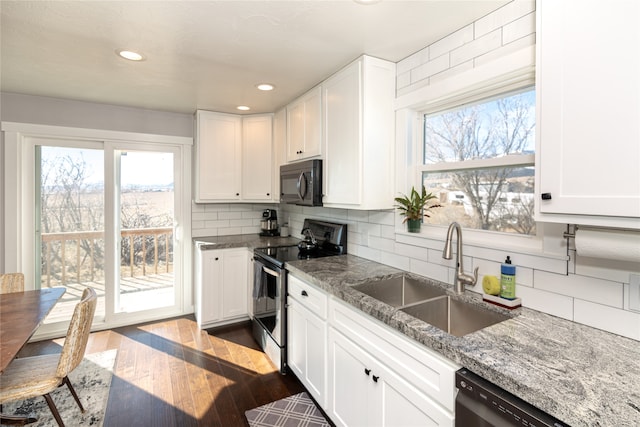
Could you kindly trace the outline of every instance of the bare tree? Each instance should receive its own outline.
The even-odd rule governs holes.
[[[521,95],[498,99],[495,104],[495,109],[488,117],[479,106],[471,106],[428,118],[425,123],[425,163],[432,163],[494,158],[498,156],[523,153],[532,137],[535,125],[530,104]],[[513,176],[513,168],[489,168],[459,171],[449,174],[455,190],[461,190],[468,199],[477,219],[477,228],[488,230],[498,229],[499,223],[496,219],[500,199],[508,190],[510,180]],[[524,205],[521,209],[511,208],[518,221],[523,223],[522,229],[529,229],[529,225],[523,225],[531,220],[524,217],[530,214]]]

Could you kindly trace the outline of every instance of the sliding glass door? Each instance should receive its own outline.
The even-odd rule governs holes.
[[[118,201],[119,253],[119,274],[116,281],[117,287],[115,308],[119,312],[131,312],[173,306],[175,302],[173,246],[175,217],[174,158],[173,153],[161,151],[125,151],[119,150],[115,152],[116,160]]]
[[[175,273],[183,271],[181,256],[173,256],[182,251],[182,243],[176,240],[176,229],[180,227],[182,193],[176,184],[181,182],[182,151],[180,147],[163,144],[47,139],[32,139],[35,159],[35,192],[36,242],[35,283],[40,288],[63,286],[67,291],[45,323],[66,322],[86,285],[94,287],[100,297],[95,319],[110,325],[129,323],[128,319],[138,321],[181,313],[182,281]]]

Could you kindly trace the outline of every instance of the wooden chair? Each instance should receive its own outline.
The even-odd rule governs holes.
[[[5,274],[0,274],[0,294],[15,292],[20,292],[24,291],[24,273],[7,273]]]
[[[67,333],[61,354],[44,355],[14,359],[2,374],[0,384],[0,404],[40,396],[44,397],[58,424],[63,427],[64,424],[56,407],[49,393],[62,385],[66,384],[83,413],[84,409],[71,383],[68,378],[68,374],[74,370],[83,359],[95,311],[97,300],[96,292],[91,288],[86,288],[83,293],[81,301],[76,305]]]

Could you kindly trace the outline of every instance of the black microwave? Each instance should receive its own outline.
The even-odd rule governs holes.
[[[280,166],[280,191],[281,189],[280,201],[284,203],[308,206],[322,206],[322,160],[314,159]]]

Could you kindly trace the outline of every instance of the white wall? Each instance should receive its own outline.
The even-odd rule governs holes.
[[[193,137],[193,115],[187,114],[158,111],[54,98],[10,93],[0,93],[0,120],[6,122],[14,122],[71,127],[108,130],[176,136]]]

